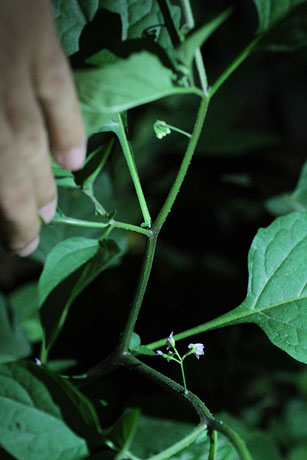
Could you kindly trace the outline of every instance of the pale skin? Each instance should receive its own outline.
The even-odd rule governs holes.
[[[69,66],[59,43],[52,17],[49,0],[0,0],[0,194],[0,241],[5,249],[21,256],[26,256],[33,252],[39,244],[40,217],[47,223],[51,221],[55,213],[57,200],[57,191],[50,163],[50,153],[57,163],[68,169],[75,170],[80,169],[84,161],[86,148],[86,137],[76,94]]]

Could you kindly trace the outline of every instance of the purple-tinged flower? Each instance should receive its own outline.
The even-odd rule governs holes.
[[[160,350],[156,350],[156,355],[162,356],[163,354],[164,353]]]
[[[174,348],[175,344],[175,340],[173,336],[174,332],[171,332],[167,340],[167,350],[171,349],[169,348]]]
[[[188,345],[188,348],[192,350],[194,354],[197,358],[198,360],[201,355],[204,355],[204,344],[200,343],[196,343],[194,344],[192,343]]]
[[[35,357],[34,360],[35,358],[36,365],[41,366],[42,363],[41,362],[38,358]]]

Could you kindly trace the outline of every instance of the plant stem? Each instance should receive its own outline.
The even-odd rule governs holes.
[[[148,460],[162,460],[167,459],[175,455],[179,452],[193,443],[202,432],[206,429],[206,425],[204,424],[199,424],[198,426],[194,428],[194,430],[182,439],[168,448],[161,452],[160,453],[148,458]]]
[[[119,131],[120,135],[119,138],[121,145],[128,167],[137,195],[144,220],[144,224],[148,227],[152,226],[151,225],[151,218],[143,192],[139,177],[134,158],[132,151],[127,138],[121,115],[117,114],[119,125]]]
[[[249,55],[258,42],[260,38],[256,38],[239,54],[217,79],[210,89],[209,90],[209,97],[211,98],[229,77],[237,68]]]
[[[153,225],[153,231],[159,232],[173,206],[179,192],[187,171],[196,147],[203,125],[205,118],[208,106],[209,101],[207,98],[203,97],[200,104],[197,116],[195,125],[186,151],[178,173],[171,189]]]
[[[74,218],[66,216],[62,216],[58,215],[59,216],[55,216],[52,222],[55,223],[60,223],[75,226],[94,228],[106,228],[110,226],[127,230],[132,231],[146,235],[148,237],[150,237],[152,233],[151,230],[127,223],[116,221],[112,219],[106,223],[100,222],[90,221],[79,219]]]
[[[195,62],[200,82],[203,91],[206,97],[208,97],[208,82],[206,73],[201,52],[198,47],[195,52]],[[186,22],[189,29],[193,29],[195,25],[193,14],[190,2],[190,0],[181,0],[181,5]]]
[[[39,358],[42,365],[45,365],[47,363],[48,357],[48,349],[46,347],[46,343],[45,336],[43,336],[42,343],[41,342],[40,358]]]
[[[239,324],[242,314],[239,319],[236,313],[232,314],[236,309],[224,314],[219,317],[190,329],[174,335],[174,340],[178,341],[210,330],[237,324]],[[160,339],[145,346],[151,349],[155,349],[160,347],[164,345],[167,338]]]
[[[227,425],[222,422],[217,421],[203,402],[195,395],[189,391],[186,394],[183,387],[154,369],[140,361],[134,356],[126,352],[120,359],[125,366],[149,378],[168,390],[174,390],[178,393],[186,398],[186,399],[198,413],[200,419],[200,423],[203,429],[208,428],[219,432],[226,436],[236,449],[241,460],[253,460],[242,438],[233,430]],[[153,457],[149,460],[161,460],[168,457],[164,457]],[[178,451],[188,446],[182,445]]]
[[[180,366],[182,375],[183,383],[185,394],[189,394],[188,393],[186,382],[185,374],[182,359],[180,362]]]
[[[133,301],[128,319],[123,332],[120,339],[119,348],[119,353],[124,353],[128,350],[131,337],[132,333],[134,329],[143,300],[146,289],[151,271],[156,247],[157,235],[151,232],[151,235],[147,241],[147,245],[140,277],[135,296]]]
[[[209,453],[208,460],[215,460],[215,456],[217,451],[217,443],[218,439],[217,432],[216,430],[209,430],[210,448]]]

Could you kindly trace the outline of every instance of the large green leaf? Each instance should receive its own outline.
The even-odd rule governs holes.
[[[14,312],[10,312],[7,306],[4,295],[0,294],[0,362],[5,362],[17,360],[19,358],[23,358],[27,356],[31,353],[31,348],[26,336],[25,332],[21,326],[18,316]]]
[[[252,322],[260,326],[274,344],[299,361],[307,363],[307,213],[296,212],[276,219],[269,227],[259,230],[250,248],[248,259],[249,279],[247,297],[240,306],[228,313],[198,328],[198,332],[228,325]]]
[[[120,252],[119,248],[112,240],[100,241],[79,237],[75,237],[64,241],[58,244],[51,252],[48,257],[39,281],[38,289],[39,293],[39,303],[41,307],[41,318],[45,333],[46,343],[48,348],[56,338],[62,327],[71,305],[76,298],[90,282],[94,280],[98,275],[115,261]]]
[[[99,0],[53,0],[54,14],[59,36],[67,55],[71,55],[79,50],[79,38],[84,27],[88,22],[92,20],[99,6]]]
[[[60,409],[53,400],[52,396],[44,384],[38,379],[30,365],[19,363],[12,363],[0,366],[0,445],[18,460],[53,460],[57,459],[66,460],[80,460],[87,457],[88,451],[85,440],[76,435],[64,422]]]
[[[88,445],[97,447],[105,444],[105,439],[102,435],[102,431],[96,410],[90,400],[77,390],[68,380],[61,377],[49,368],[28,363],[26,368],[42,382],[51,395],[55,403],[61,410],[62,417],[66,424],[79,436],[86,439]]]
[[[306,0],[254,0],[257,9],[259,21],[258,32],[261,33],[266,31],[269,29],[298,5],[304,3]]]
[[[184,87],[176,85],[176,80],[177,76],[169,68],[164,66],[156,55],[145,51],[141,51],[130,55],[127,59],[118,58],[116,62],[107,65],[102,68],[82,70],[75,73],[75,79],[88,134],[99,130],[100,126],[113,116],[112,114],[130,109],[137,106],[174,94],[194,93],[202,96],[201,91],[193,87]]]
[[[170,35],[169,30],[173,26],[177,32],[180,26],[181,10],[178,6],[172,4],[167,0],[165,3],[171,17],[165,19],[163,13],[157,0],[142,0],[142,2],[135,0],[100,0],[100,6],[105,9],[109,10],[120,15],[122,24],[122,40],[142,38],[153,40],[166,50],[170,57],[172,57],[173,51],[173,46]]]
[[[295,50],[307,45],[307,4],[306,0],[254,0],[258,12],[259,20],[258,34],[262,37],[258,43],[258,47],[265,47],[274,50],[282,51]]]

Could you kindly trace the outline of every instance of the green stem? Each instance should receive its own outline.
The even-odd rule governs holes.
[[[180,366],[182,375],[183,383],[185,394],[188,394],[188,392],[187,388],[185,375],[184,368],[182,360],[180,362]]]
[[[198,47],[195,52],[195,62],[202,90],[207,98],[208,96],[208,82],[206,73],[201,52]],[[190,0],[181,0],[181,4],[183,12],[187,25],[189,29],[193,29],[195,25],[193,14],[190,2]]]
[[[260,38],[256,38],[239,54],[219,77],[209,90],[209,97],[211,98],[229,77],[239,66],[249,55],[258,42]]]
[[[119,352],[125,353],[128,349],[132,333],[134,330],[135,326],[142,303],[147,286],[152,267],[155,251],[157,238],[157,234],[151,233],[151,235],[147,241],[147,245],[143,265],[141,272],[140,278],[135,296],[133,301],[128,319],[124,330],[120,339],[119,348]]]
[[[190,329],[174,335],[174,340],[178,341],[210,330],[237,324],[239,324],[242,314],[239,319],[235,309],[219,317]],[[164,345],[167,338],[163,338],[149,344],[145,346],[151,349],[155,349],[160,347]]]
[[[162,460],[167,459],[175,455],[179,452],[193,443],[202,432],[206,429],[206,425],[204,424],[199,424],[194,430],[182,439],[168,448],[161,452],[160,453],[148,458],[148,460]]]
[[[93,228],[106,228],[110,226],[127,230],[128,231],[132,231],[146,235],[148,237],[150,237],[152,233],[151,230],[145,229],[141,227],[127,223],[116,221],[112,219],[108,223],[89,221],[81,219],[72,218],[72,217],[56,215],[51,223],[60,223],[75,226]]]
[[[120,358],[123,365],[149,378],[168,390],[174,390],[178,393],[184,396],[193,408],[198,413],[202,427],[218,431],[228,438],[235,448],[237,450],[240,460],[253,460],[242,438],[237,433],[224,423],[216,420],[207,407],[198,397],[189,391],[186,394],[183,387],[159,372],[139,360],[134,356],[128,353],[126,353]],[[168,458],[160,456],[159,459]],[[157,460],[154,456],[151,460]],[[181,449],[188,446],[182,446]]]
[[[120,135],[119,137],[121,145],[128,167],[132,180],[134,185],[141,209],[146,227],[151,227],[151,218],[143,192],[138,173],[135,162],[134,157],[127,138],[121,115],[117,114],[119,125],[119,129]]]
[[[47,350],[46,345],[45,336],[43,336],[42,343],[41,342],[40,358],[39,358],[42,365],[46,365],[48,358],[48,348]]]
[[[215,430],[210,430],[209,433],[210,444],[210,448],[209,453],[208,460],[215,460],[215,456],[217,451],[217,444],[218,438],[217,431]]]
[[[207,111],[208,105],[209,100],[204,97],[201,101],[192,135],[182,162],[178,173],[171,189],[153,225],[153,231],[159,232],[173,206],[179,192],[184,179],[186,174],[197,144],[203,125]]]
[[[167,127],[174,131],[184,135],[189,138],[193,137],[191,135],[191,134],[174,126],[167,123],[165,123],[165,127]]]

